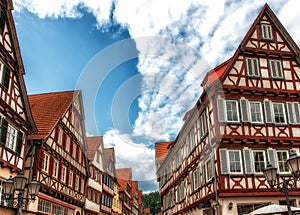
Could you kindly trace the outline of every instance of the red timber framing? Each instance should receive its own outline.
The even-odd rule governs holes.
[[[32,145],[29,157],[26,162],[26,168],[30,173],[35,176],[42,186],[40,191],[41,195],[53,197],[55,201],[62,201],[66,203],[71,207],[75,207],[74,213],[81,212],[85,202],[86,184],[89,173],[87,165],[86,144],[82,98],[80,91],[69,91],[65,92],[59,92],[31,95],[29,99],[33,114],[35,120],[39,131],[36,135],[30,135],[28,144]],[[28,168],[30,163],[33,163],[33,169]],[[40,209],[36,208],[32,211],[37,211]]]
[[[25,73],[24,66],[22,60],[12,13],[13,8],[11,0],[0,1],[0,79],[0,178],[7,179],[18,172],[22,172],[26,155],[26,143],[27,135],[31,134],[37,131],[36,125],[33,120],[27,96],[26,88],[23,76]]]
[[[211,214],[248,214],[256,207],[264,204],[285,202],[282,192],[272,190],[266,181],[263,172],[268,162],[278,168],[278,175],[277,182],[281,182],[285,179],[291,179],[292,175],[284,162],[289,158],[289,151],[294,150],[300,155],[300,66],[299,49],[267,4],[262,9],[235,52],[231,58],[207,73],[201,85],[204,90],[193,109],[189,111],[181,130],[162,161],[157,161],[157,179],[159,183],[160,193],[163,204],[163,214]],[[295,207],[300,205],[300,183],[295,181],[295,186],[289,192],[291,202]]]

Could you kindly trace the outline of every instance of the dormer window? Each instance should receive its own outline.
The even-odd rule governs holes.
[[[267,40],[273,40],[272,29],[271,25],[267,24],[261,24],[262,39]]]

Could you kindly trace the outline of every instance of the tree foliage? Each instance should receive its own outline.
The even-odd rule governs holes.
[[[150,192],[149,194],[145,194],[142,196],[143,202],[144,209],[145,208],[150,208],[151,215],[155,215],[159,212],[161,211],[161,205],[160,196],[158,191],[154,191],[156,192]]]

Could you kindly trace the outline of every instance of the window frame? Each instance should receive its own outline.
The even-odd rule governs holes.
[[[240,149],[227,149],[226,152],[228,169],[228,173],[231,174],[243,174],[244,170],[243,172],[243,163],[241,151]],[[234,166],[236,166],[235,162],[236,164],[238,161],[234,160],[231,160],[232,156],[231,157],[230,152],[238,153],[239,161],[239,164],[240,169],[239,173],[238,171],[232,171],[231,164],[232,163],[234,163]]]
[[[287,159],[289,159],[289,151],[287,150],[282,149],[278,149],[276,150],[276,154],[277,168],[279,173],[282,174],[289,174],[291,173],[288,166],[286,162]],[[278,153],[284,153],[282,152],[286,153],[286,160],[283,160],[279,159]],[[286,168],[289,171],[281,171],[281,168],[279,167],[283,166],[279,164],[283,164]]]
[[[248,77],[250,77],[259,78],[260,76],[259,66],[259,62],[258,58],[253,58],[247,57],[245,58],[246,64],[246,73]],[[250,69],[251,68],[253,69]],[[258,74],[255,74],[256,73]]]
[[[287,124],[287,118],[286,114],[285,105],[283,102],[272,102],[272,103],[273,119],[275,124]],[[284,120],[284,122],[280,122],[276,121],[276,116],[277,118],[278,114],[282,115]],[[283,111],[281,112],[275,112],[275,107],[273,107],[278,105],[279,105],[283,108],[281,110]],[[280,109],[280,108],[278,109],[279,111]]]
[[[226,121],[229,122],[233,123],[235,122],[239,122],[240,120],[239,112],[239,108],[238,101],[236,100],[225,100],[225,107]],[[233,114],[236,113],[236,116],[237,120],[229,120],[228,117],[228,113],[229,111]],[[229,110],[228,110],[227,102],[228,103],[235,103],[236,110],[233,109],[233,108]]]
[[[46,173],[49,173],[50,157],[50,155],[48,153],[44,152],[43,162],[41,170]]]
[[[274,39],[273,36],[272,26],[271,25],[266,23],[262,23],[261,26],[261,35],[263,40],[272,41]]]
[[[283,68],[281,60],[273,59],[269,59],[269,65],[270,73],[270,77],[274,79],[284,79]]]
[[[263,124],[264,122],[263,111],[262,106],[262,102],[260,101],[249,101],[249,105],[250,119],[251,123]],[[252,105],[255,104],[255,105],[259,104],[259,112],[257,112],[256,108],[254,113],[253,113],[252,109]],[[260,117],[261,121],[254,121],[253,118],[253,114],[254,114],[257,116],[257,114],[260,114]]]
[[[267,158],[266,151],[263,149],[252,149],[253,163],[253,172],[256,174],[263,174],[263,170],[266,168],[267,164]],[[262,153],[263,153],[263,161],[259,160],[256,160],[257,157],[256,157],[254,153],[259,153],[257,152]],[[256,171],[256,164],[259,163],[259,164],[261,163],[263,162],[263,166],[262,168],[260,164],[260,167],[261,171]]]

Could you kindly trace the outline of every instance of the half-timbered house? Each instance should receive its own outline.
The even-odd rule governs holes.
[[[10,176],[14,177],[19,172],[23,172],[24,162],[26,158],[26,140],[28,135],[36,132],[37,129],[33,119],[28,100],[26,88],[24,81],[25,72],[13,18],[12,13],[13,5],[11,0],[2,0],[0,3],[0,143],[0,214],[11,214],[15,211],[5,207],[6,203],[3,198],[2,183],[7,180]],[[28,178],[30,183],[32,178]]]
[[[112,214],[112,206],[114,195],[114,183],[116,175],[115,162],[116,162],[114,149],[113,147],[111,148],[104,148],[104,171],[102,177],[102,189],[101,210],[101,214]]]
[[[122,214],[125,215],[130,215],[131,213],[131,208],[132,190],[132,173],[131,168],[122,168],[116,170],[116,174],[118,181],[120,184],[120,188],[119,192],[120,198],[122,201]]]
[[[41,188],[36,201],[30,204],[29,210],[37,213],[35,214],[58,214],[79,215],[83,214],[85,202],[86,183],[89,175],[86,153],[86,135],[84,123],[84,115],[81,91],[67,91],[65,92],[57,92],[33,95],[29,95],[29,100],[34,119],[38,128],[38,133],[29,136],[28,141],[29,150],[25,168],[33,174],[41,184]]]
[[[283,193],[279,190],[271,189],[264,176],[263,172],[268,162],[278,168],[277,183],[290,179],[292,176],[285,162],[289,157],[289,150],[294,149],[299,153],[300,135],[300,114],[299,110],[300,86],[300,67],[299,48],[277,18],[267,4],[262,9],[235,52],[231,58],[207,73],[202,83],[203,91],[192,110],[191,110],[173,144],[157,169],[157,177],[163,205],[162,212],[168,214],[247,214],[259,206],[272,203],[286,204]],[[289,192],[290,201],[292,205],[299,206],[300,196],[299,181]]]
[[[88,178],[87,187],[87,192],[85,204],[85,215],[99,215],[100,211],[101,198],[102,188],[102,176],[104,171],[103,162],[103,155],[104,151],[103,142],[103,137],[101,136],[95,136],[91,137],[87,137],[87,154],[89,162],[90,177]]]
[[[139,211],[138,194],[138,181],[132,181],[131,186],[132,184],[131,195],[131,214],[134,215],[138,215]]]

